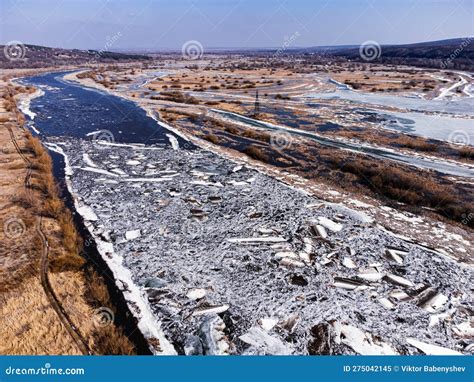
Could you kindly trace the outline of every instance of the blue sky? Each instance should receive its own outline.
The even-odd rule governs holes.
[[[0,44],[15,40],[25,43],[68,48],[121,49],[135,48],[139,49],[180,48],[186,41],[197,40],[205,47],[280,47],[287,39],[295,46],[358,44],[368,40],[374,40],[381,44],[416,42],[474,35],[474,1],[470,0],[279,0],[65,0],[0,0],[1,5]]]

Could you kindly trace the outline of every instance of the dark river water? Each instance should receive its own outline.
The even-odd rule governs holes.
[[[88,139],[94,139],[92,133],[99,131],[108,131],[111,135],[102,133],[98,137],[110,142],[123,143],[135,143],[171,145],[167,135],[174,135],[181,147],[194,148],[191,144],[162,127],[143,110],[131,102],[109,94],[66,82],[61,77],[68,72],[61,73],[50,73],[38,76],[22,79],[21,83],[39,88],[44,92],[43,96],[33,99],[29,108],[36,115],[32,121],[28,116],[28,124],[39,132],[43,140],[55,136],[69,136]],[[72,211],[76,225],[84,241],[83,255],[91,266],[102,276],[107,285],[110,296],[116,308],[115,322],[123,328],[124,332],[133,343],[138,354],[151,354],[145,339],[142,334],[137,328],[136,323],[121,292],[115,284],[114,275],[98,252],[94,241],[89,232],[85,227],[82,217],[75,212],[73,199],[65,185],[65,165],[63,156],[55,152],[50,151],[53,162],[53,172],[58,182],[60,193],[68,208]]]
[[[68,72],[61,73],[50,73],[23,79],[22,83],[40,88],[46,94],[32,100],[30,108],[36,115],[34,119],[34,126],[43,136],[70,136],[91,139],[95,136],[100,139],[121,143],[169,144],[169,140],[166,134],[175,136],[182,147],[185,142],[178,136],[158,125],[154,119],[146,115],[145,111],[130,101],[97,90],[76,85],[63,80],[62,76]]]
[[[30,121],[43,136],[70,136],[88,139],[101,139],[118,143],[171,144],[167,135],[175,136],[181,148],[192,148],[192,145],[156,123],[154,119],[146,115],[145,111],[134,103],[98,90],[85,87],[68,82],[61,78],[68,72],[59,72],[40,75],[22,80],[25,84],[36,86],[45,92],[44,96],[33,99],[30,108],[36,115],[34,121]],[[327,138],[317,137],[301,131],[298,135],[306,135],[322,144],[344,149],[348,149],[360,152],[382,159],[392,160],[426,169],[435,170],[445,174],[470,177],[474,177],[474,171],[470,168],[465,168],[449,162],[436,160],[429,160],[419,157],[409,156],[381,149],[364,147],[356,144],[344,143]],[[242,119],[232,113],[220,112],[231,119]],[[269,128],[266,124],[259,123],[258,127]],[[254,124],[257,122],[244,119],[248,123]]]

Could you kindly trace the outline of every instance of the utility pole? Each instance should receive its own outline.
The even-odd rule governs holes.
[[[254,111],[254,115],[257,116],[259,115],[260,111],[259,94],[258,89],[256,92],[255,102]]]

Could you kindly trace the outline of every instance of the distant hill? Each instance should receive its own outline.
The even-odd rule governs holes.
[[[36,68],[49,66],[72,65],[81,65],[89,63],[109,63],[138,60],[147,60],[151,59],[149,56],[120,53],[105,51],[53,48],[34,45],[0,45],[0,68]]]
[[[466,37],[453,39],[398,45],[382,45],[380,48],[380,56],[370,61],[375,63],[404,64],[427,67],[455,69],[473,71],[474,69],[474,37]],[[366,61],[360,54],[359,46],[355,47],[331,47],[331,49],[319,47],[307,48],[302,51],[306,53],[318,53],[322,51],[335,57],[343,57],[349,60],[356,61]]]

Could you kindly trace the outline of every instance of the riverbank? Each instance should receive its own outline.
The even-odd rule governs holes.
[[[2,260],[0,267],[1,333],[2,341],[0,354],[134,354],[134,346],[115,323],[115,308],[111,301],[103,279],[80,255],[82,243],[72,220],[72,216],[59,198],[52,172],[51,160],[38,139],[33,137],[23,126],[25,121],[16,104],[27,107],[25,100],[39,94],[32,89],[12,87],[4,80],[1,85],[2,95],[0,139],[3,149],[0,153],[0,173],[1,185],[0,214],[1,224],[0,237]]]
[[[327,171],[323,171],[321,176],[311,176],[311,166],[318,164],[310,158],[320,157],[318,153],[323,152],[330,159],[340,151],[332,154],[330,150],[320,147],[312,154],[307,154],[309,142],[305,141],[305,149],[293,157],[289,154],[299,146],[299,139],[284,132],[271,140],[269,134],[266,142],[252,138],[256,133],[245,137],[226,130],[221,123],[208,123],[196,114],[193,118],[187,117],[183,111],[182,119],[166,119],[167,125],[178,131],[194,144],[235,161],[242,161],[290,185],[296,186],[317,197],[332,203],[338,203],[366,214],[386,229],[410,242],[430,248],[442,254],[467,263],[472,263],[471,249],[474,243],[470,229],[468,225],[471,221],[469,209],[463,209],[459,215],[462,221],[454,224],[450,219],[433,213],[432,209],[427,207],[411,212],[396,198],[396,202],[392,203],[384,197],[377,198],[377,192],[350,185],[352,174],[343,174],[327,177]],[[133,96],[136,90],[131,93],[125,90],[120,91],[107,88],[88,77],[80,78],[73,73],[64,77],[69,80],[132,101],[147,111],[150,116],[166,116],[163,110],[162,102]],[[299,163],[296,167],[286,165],[282,168],[239,152],[243,140],[249,145],[258,146],[262,152],[267,148],[278,157]],[[451,183],[457,188],[469,188],[469,179],[448,177],[442,184]],[[424,172],[418,172],[411,167],[403,169],[408,176],[415,173],[423,185]],[[423,154],[418,154],[414,159],[423,158],[427,164],[433,158],[431,165],[436,164],[436,159]],[[180,105],[170,102],[165,110],[172,110],[179,105],[193,110],[195,105]],[[427,172],[434,183],[440,182],[436,174]],[[206,136],[217,135],[217,142],[206,141]],[[354,162],[359,156],[350,152],[347,159]],[[460,169],[469,171],[472,167],[460,162]],[[350,182],[345,187],[340,180],[348,178]],[[309,157],[308,161],[301,161],[301,154]],[[235,137],[236,146],[227,144]],[[457,162],[446,160],[447,164],[454,166]],[[345,161],[341,158],[340,163],[335,167],[340,168]],[[251,130],[261,131],[253,126],[246,126]],[[382,167],[390,167],[389,162]],[[440,200],[448,200],[443,195]],[[370,168],[370,162],[366,165]]]
[[[290,187],[264,174],[271,168],[241,155],[229,160],[202,149],[178,150],[178,140],[172,145],[155,144],[137,145],[124,140],[120,143],[64,135],[48,138],[48,145],[65,154],[71,191],[90,230],[104,248],[104,257],[127,274],[116,277],[124,291],[145,301],[166,338],[180,354],[322,354],[317,340],[308,341],[308,333],[321,333],[329,339],[331,353],[416,354],[408,339],[414,337],[427,344],[445,347],[442,351],[471,352],[462,340],[465,317],[464,305],[468,267],[387,233],[370,218],[338,204],[331,204],[308,195],[306,185],[291,174],[285,174]],[[68,113],[80,113],[84,118],[88,117],[90,92],[75,92],[75,104],[68,109]],[[104,109],[104,114],[91,113],[91,122],[112,121],[115,115]],[[332,335],[333,330],[352,338],[341,345]],[[365,338],[377,345],[368,349],[360,346]],[[146,122],[138,113],[133,125],[140,127]],[[157,126],[154,120],[154,131],[165,136],[171,133]],[[65,98],[58,88],[54,94],[46,93],[45,97]],[[43,121],[37,124],[46,135],[50,125]],[[43,116],[57,116],[55,108],[42,112]],[[136,313],[143,315],[143,305],[139,305]],[[439,320],[450,328],[444,332]],[[198,137],[192,137],[192,142],[203,143]],[[42,106],[51,104],[44,98]],[[101,94],[109,102],[116,101]],[[332,309],[335,301],[340,309]]]

